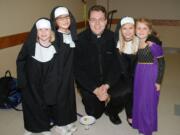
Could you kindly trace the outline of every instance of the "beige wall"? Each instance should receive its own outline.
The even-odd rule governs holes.
[[[0,0],[0,19],[1,23],[0,28],[0,37],[16,34],[23,32],[31,31],[30,30],[31,28],[36,19],[40,17],[49,17],[49,15],[53,7],[58,6],[67,6],[75,16],[77,21],[81,21],[84,20],[83,15],[83,5],[81,1],[82,0]],[[12,47],[0,50],[0,78],[8,68],[10,71],[11,69],[12,75],[16,76],[16,65],[15,63],[17,55],[21,47],[20,45],[18,46]],[[96,0],[92,0],[87,3],[88,7],[96,3]]]
[[[6,70],[10,70],[13,76],[16,76],[16,58],[21,46],[14,46],[16,47],[11,47],[7,49],[4,49],[0,50],[0,76],[4,75],[4,74]]]
[[[97,0],[97,4],[101,4],[105,6],[106,8],[109,7],[109,10],[112,10],[117,9],[118,13],[114,14],[114,18],[119,18],[123,16],[131,16],[135,18],[144,17],[146,17],[152,19],[179,20],[180,20],[180,0],[134,0]],[[180,48],[180,37],[179,39],[180,31],[180,26],[155,26],[155,28],[160,35],[160,37],[163,42],[165,47],[169,47]],[[109,1],[109,6],[106,5],[108,5],[108,1]]]
[[[12,34],[17,34],[17,33],[29,31],[31,29],[32,25],[35,21],[37,19],[40,17],[49,17],[52,8],[58,5],[63,5],[68,7],[72,12],[75,16],[77,20],[83,20],[82,14],[83,10],[83,5],[81,1],[82,0],[0,0],[0,15],[1,19],[0,32],[0,37]]]
[[[159,33],[160,37],[160,38],[163,42],[163,46],[165,47],[180,48],[180,26],[176,27],[178,26],[154,26],[155,30]]]
[[[180,2],[179,0],[97,0],[97,3],[100,4],[105,5],[103,6],[107,7],[107,2],[109,1],[109,10],[116,9],[119,11],[115,14],[115,17],[128,16],[132,16],[136,18],[146,16],[152,19],[169,19],[180,20]]]

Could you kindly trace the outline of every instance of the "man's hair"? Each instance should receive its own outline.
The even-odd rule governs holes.
[[[100,11],[104,13],[105,19],[107,19],[107,12],[105,8],[106,7],[104,7],[100,5],[95,5],[91,7],[88,12],[88,20],[90,17],[90,15],[92,11]]]

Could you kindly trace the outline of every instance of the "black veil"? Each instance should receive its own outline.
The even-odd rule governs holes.
[[[50,21],[50,19],[44,17],[37,19],[37,20],[34,24],[26,40],[23,45],[23,48],[26,48],[28,53],[30,53],[27,55],[34,55],[35,53],[35,45],[37,41],[37,33],[36,22],[40,20],[41,19],[45,19],[49,21]]]
[[[70,28],[68,29],[70,30],[73,41],[76,41],[77,39],[77,32],[76,25],[76,21],[74,17],[68,8],[69,15],[71,20]],[[55,15],[55,10],[60,7],[61,7],[63,6],[58,6],[54,8],[53,9],[50,15],[50,16],[52,23],[51,22],[52,26],[52,28],[55,32],[57,30],[56,23],[56,19],[54,13]]]

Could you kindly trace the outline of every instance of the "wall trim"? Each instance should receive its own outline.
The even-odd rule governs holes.
[[[152,19],[152,21],[153,25],[158,26],[180,26],[180,20],[164,20],[156,19]],[[119,18],[114,19],[112,20],[112,24],[117,24],[119,22]]]
[[[27,37],[29,32],[25,32],[17,34],[16,34],[3,37],[0,37],[0,49],[11,47],[15,46],[16,45],[22,44],[25,40]]]
[[[25,32],[17,34],[1,37],[0,38],[0,49],[2,49],[15,46],[24,43],[29,33],[30,32]],[[180,25],[180,20],[166,20],[154,19],[153,20],[152,19],[153,25],[158,26],[175,26],[179,27]],[[81,29],[85,27],[85,22],[83,21],[79,22],[77,24],[77,29]],[[118,23],[119,21],[119,19],[117,18],[112,20],[112,24],[114,24],[114,25]]]

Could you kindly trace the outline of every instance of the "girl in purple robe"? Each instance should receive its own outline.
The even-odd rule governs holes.
[[[140,43],[138,51],[138,62],[136,68],[134,82],[134,86],[133,117],[133,122],[132,124],[133,128],[138,129],[139,133],[146,135],[152,135],[153,131],[157,131],[157,115],[159,98],[160,92],[160,88],[163,77],[165,66],[164,56],[163,51],[161,46],[153,42],[151,42],[147,41],[148,35],[151,34],[152,30],[152,23],[148,19],[142,18],[136,21],[136,34],[139,39],[140,39]]]

